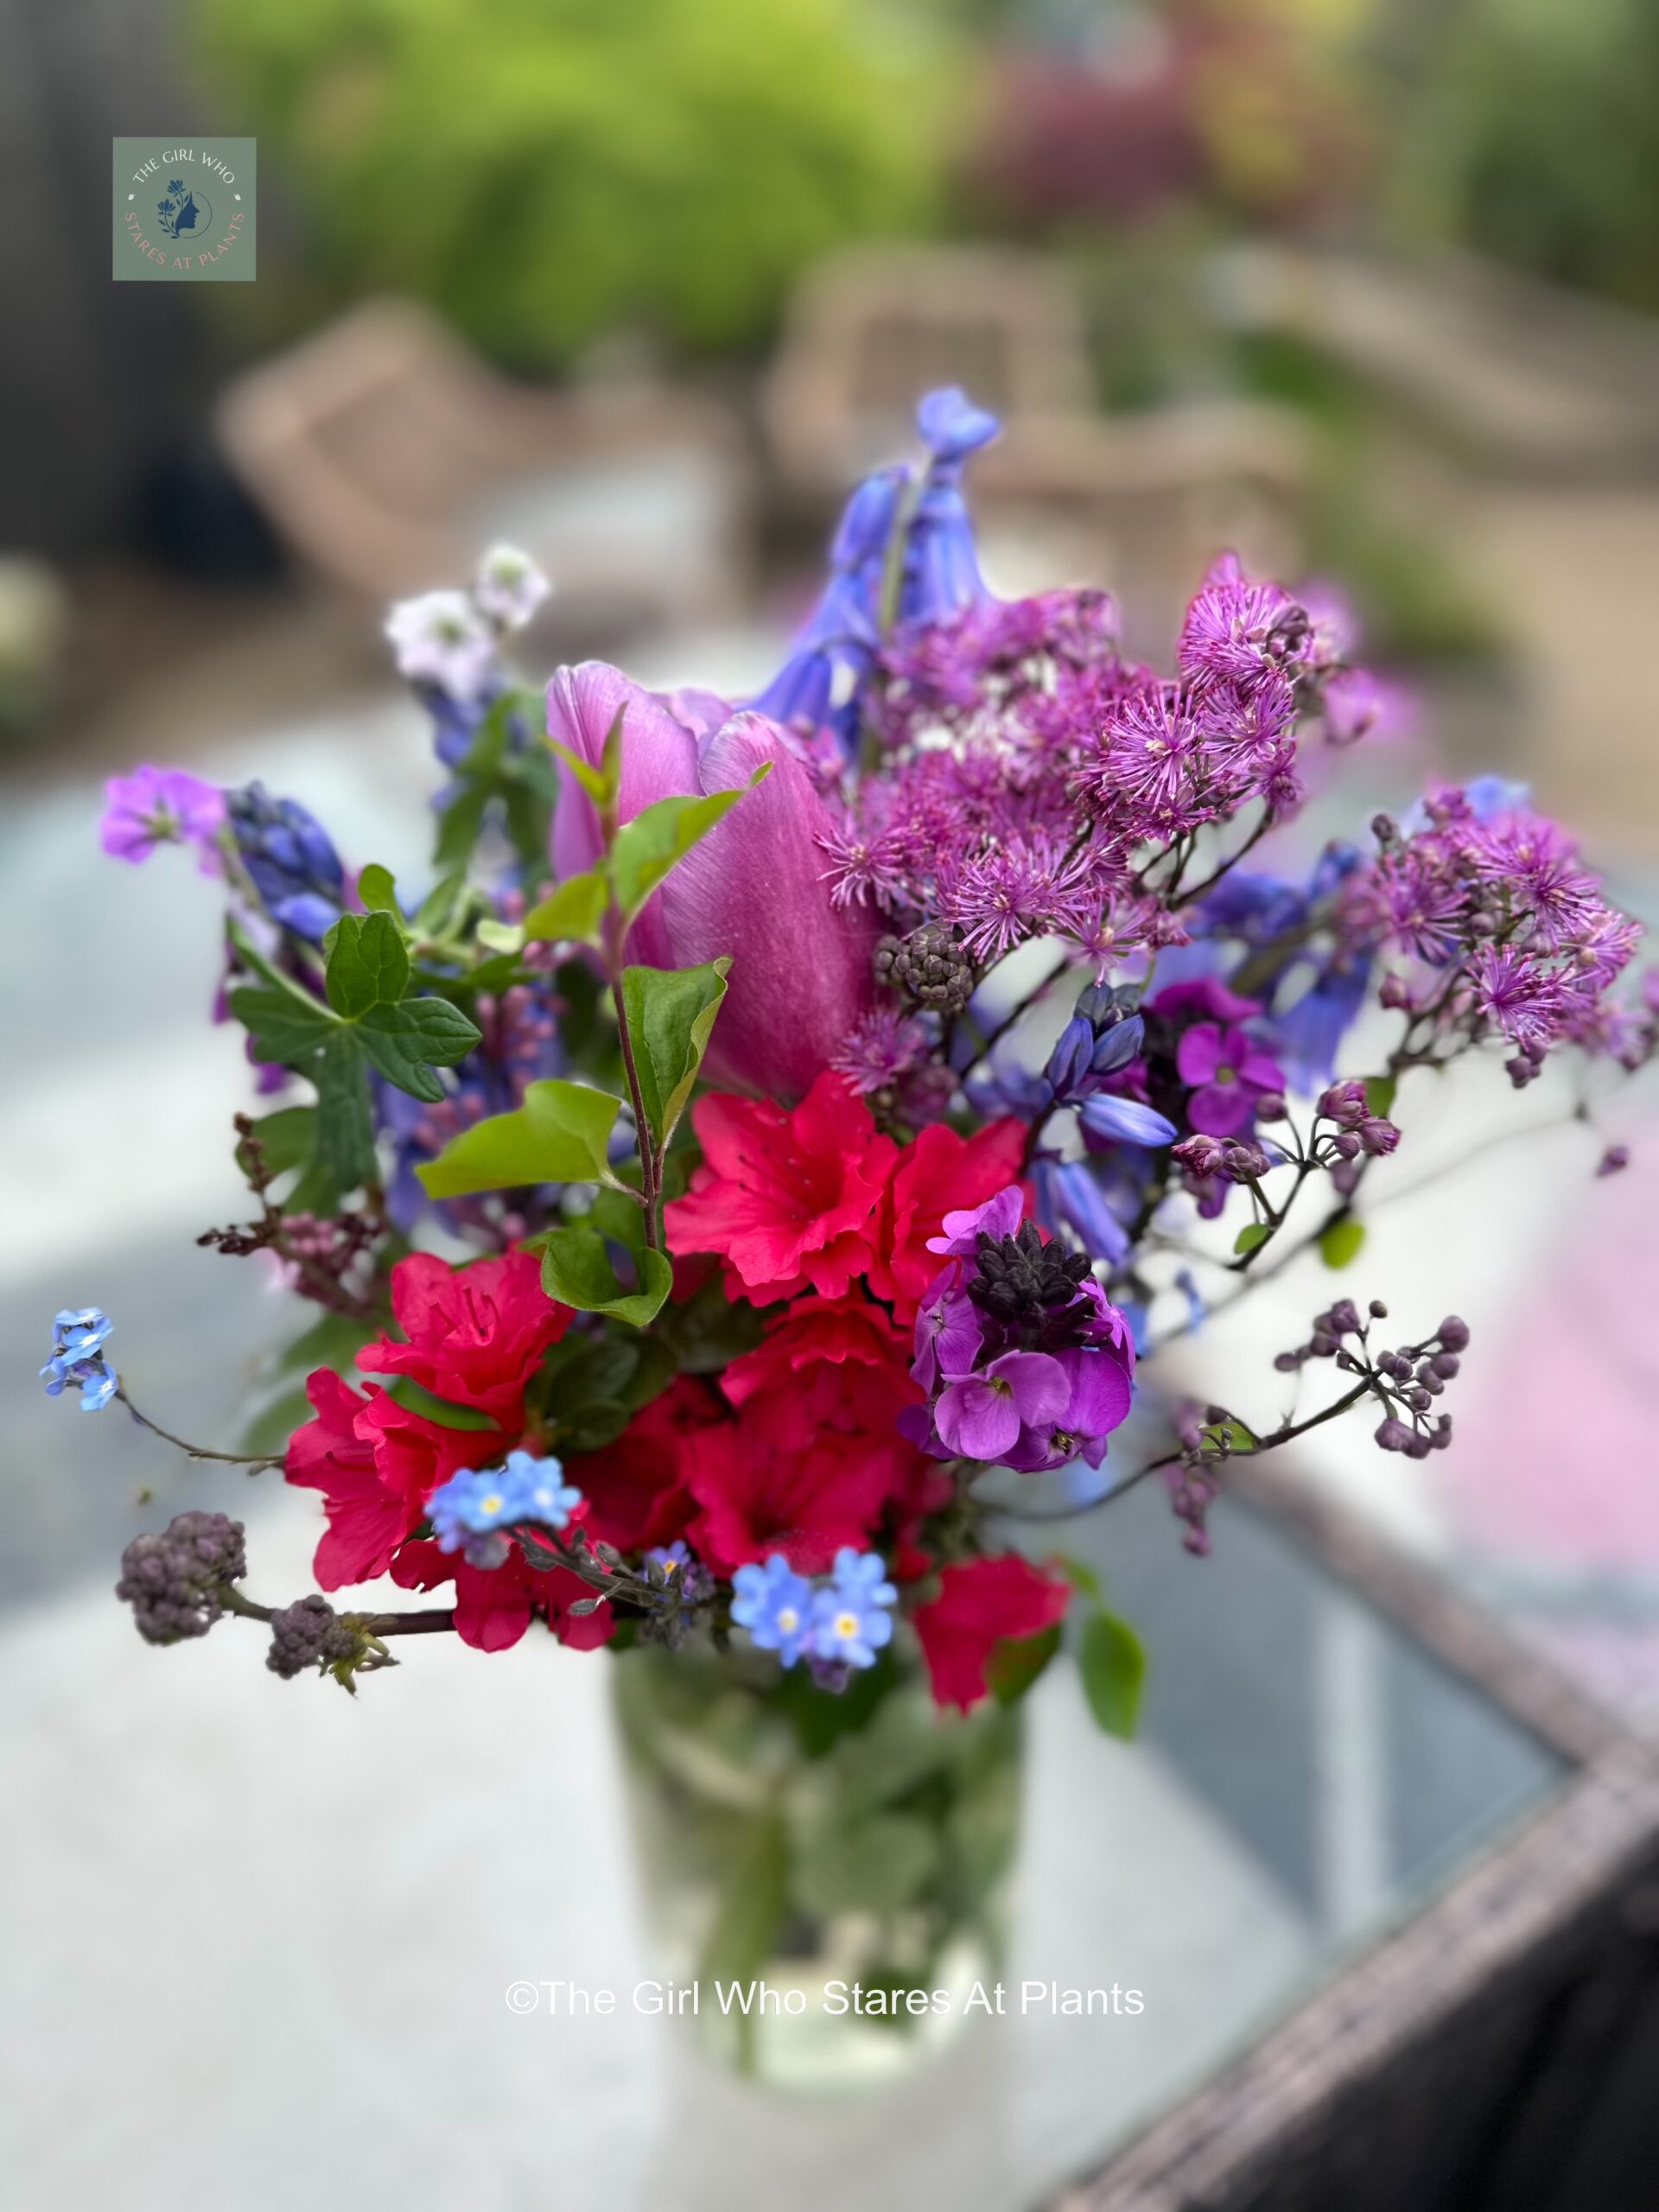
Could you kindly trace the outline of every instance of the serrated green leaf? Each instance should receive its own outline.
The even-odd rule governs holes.
[[[398,927],[387,913],[377,912],[360,916],[345,913],[323,939],[327,958],[326,987],[330,1005],[344,1020],[355,1020],[374,1008],[397,1005],[407,987],[410,971],[409,955]]]
[[[607,1149],[621,1101],[609,1094],[561,1079],[531,1084],[520,1109],[487,1119],[451,1141],[434,1161],[416,1170],[429,1197],[442,1198],[479,1192],[549,1183],[603,1181],[610,1179]]]
[[[311,1071],[318,1095],[317,1148],[319,1159],[342,1194],[364,1187],[378,1179],[364,1056],[356,1030],[342,1027],[335,1029]]]
[[[731,958],[724,957],[696,968],[668,971],[640,966],[625,968],[621,980],[624,1012],[633,1049],[642,1101],[658,1149],[665,1148],[690,1096],[726,988]]]
[[[1363,1245],[1366,1233],[1363,1223],[1350,1214],[1331,1224],[1321,1232],[1319,1242],[1321,1256],[1328,1268],[1338,1269],[1347,1267],[1357,1255]]]
[[[396,893],[394,878],[383,865],[372,863],[360,870],[357,882],[357,893],[363,906],[368,912],[384,912],[391,915],[396,923],[401,924],[402,916]]]
[[[1060,1625],[1057,1621],[1034,1636],[1020,1639],[1003,1639],[994,1645],[986,1666],[986,1679],[995,1698],[1003,1706],[1014,1705],[1027,1694],[1047,1667],[1060,1643]]]
[[[772,763],[764,762],[741,788],[696,797],[677,796],[663,798],[645,808],[618,831],[610,856],[611,875],[616,904],[625,918],[632,921],[667,875],[722,818],[770,773]]]
[[[1233,1246],[1233,1250],[1236,1255],[1243,1255],[1257,1249],[1267,1241],[1272,1232],[1269,1224],[1259,1222],[1253,1222],[1240,1229]]]
[[[1147,1669],[1147,1654],[1137,1635],[1123,1620],[1108,1611],[1093,1612],[1084,1626],[1078,1649],[1078,1665],[1085,1696],[1097,1726],[1106,1732],[1126,1739],[1135,1735]]]
[[[1382,1118],[1389,1116],[1397,1092],[1397,1077],[1393,1075],[1370,1077],[1363,1082],[1368,1109],[1372,1116]]]
[[[231,991],[229,1002],[232,1014],[248,1031],[257,1059],[278,1065],[302,1067],[341,1026],[329,1008],[300,994],[264,987],[243,987]]]
[[[543,1256],[543,1285],[549,1296],[582,1311],[607,1315],[642,1329],[665,1303],[673,1279],[672,1267],[662,1253],[647,1248],[639,1255],[639,1288],[626,1292],[618,1280],[601,1234],[586,1225],[575,1224],[548,1231],[532,1243]]]
[[[524,938],[538,941],[595,944],[611,898],[609,879],[601,868],[570,878],[529,912],[524,923]]]
[[[365,1053],[378,1071],[398,1088],[425,1103],[437,1103],[445,1096],[443,1089],[432,1071],[433,1065],[453,1065],[481,1041],[477,1026],[457,1007],[443,998],[422,997],[395,1005],[371,1007],[355,1029]]]

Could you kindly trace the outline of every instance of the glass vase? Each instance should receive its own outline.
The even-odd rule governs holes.
[[[744,2074],[789,2088],[837,2088],[886,2077],[941,2046],[960,2026],[976,1981],[993,1984],[1001,1961],[1008,1885],[1019,1832],[1022,1737],[1020,1713],[989,1703],[966,1717],[938,1711],[917,1654],[889,1651],[838,1695],[817,1688],[804,1666],[784,1673],[766,1655],[646,1648],[615,1655],[613,1678],[647,1910],[666,2010],[693,2020],[707,2042]]]

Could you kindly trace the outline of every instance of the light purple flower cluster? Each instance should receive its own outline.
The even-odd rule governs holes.
[[[946,1262],[928,1287],[917,1319],[912,1377],[929,1393],[928,1405],[908,1409],[899,1423],[912,1440],[939,1459],[963,1458],[1029,1471],[1057,1469],[1081,1459],[1098,1467],[1110,1435],[1128,1413],[1135,1353],[1128,1318],[1109,1302],[1083,1255],[1044,1240],[1035,1223],[1024,1219],[1024,1195],[1012,1185],[978,1207],[944,1214],[942,1234],[927,1243]]]
[[[1345,887],[1336,926],[1351,943],[1396,959],[1382,986],[1382,1002],[1406,1014],[1415,1033],[1413,1050],[1423,1061],[1442,1061],[1464,1046],[1496,1034],[1516,1048],[1510,1070],[1518,1084],[1530,1080],[1553,1046],[1569,1040],[1634,1065],[1646,1052],[1643,1015],[1610,1002],[1605,995],[1634,955],[1639,926],[1606,901],[1599,879],[1581,863],[1574,841],[1527,804],[1524,789],[1489,778],[1464,789],[1438,785],[1405,825],[1378,817],[1376,856]]]

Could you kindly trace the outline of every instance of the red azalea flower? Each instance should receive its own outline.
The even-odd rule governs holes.
[[[682,1376],[640,1412],[615,1441],[597,1452],[572,1458],[565,1462],[566,1479],[582,1491],[587,1504],[584,1523],[592,1536],[628,1552],[668,1544],[683,1535],[699,1509],[685,1482],[690,1469],[684,1442],[695,1432],[722,1418],[718,1399],[697,1377]]]
[[[928,1239],[941,1235],[944,1215],[980,1205],[1018,1177],[1027,1133],[1024,1124],[1011,1118],[994,1122],[966,1140],[943,1122],[931,1125],[904,1148],[881,1195],[874,1227],[876,1257],[868,1274],[872,1294],[892,1303],[895,1319],[903,1325],[912,1325],[924,1294],[940,1270],[939,1255],[928,1249]]]
[[[785,1446],[747,1420],[741,1419],[702,1431],[690,1444],[690,1489],[703,1510],[690,1529],[690,1541],[697,1555],[721,1573],[780,1551],[801,1573],[824,1573],[842,1546],[863,1549],[894,1491],[901,1459],[909,1450],[896,1435],[889,1446],[873,1440],[851,1449],[846,1438],[831,1434]]]
[[[501,1567],[486,1571],[470,1566],[461,1554],[444,1554],[435,1540],[423,1539],[404,1543],[391,1563],[391,1574],[401,1587],[430,1591],[454,1581],[455,1631],[463,1642],[479,1650],[508,1649],[521,1639],[533,1618],[543,1617],[559,1641],[578,1649],[592,1649],[608,1641],[615,1627],[609,1606],[602,1606],[591,1614],[572,1618],[569,1607],[593,1592],[582,1579],[563,1567],[541,1572],[531,1567],[516,1542]]]
[[[439,1397],[478,1409],[508,1428],[521,1425],[524,1387],[547,1348],[561,1338],[573,1317],[573,1310],[548,1298],[542,1287],[539,1263],[528,1253],[512,1252],[457,1268],[429,1254],[406,1256],[392,1268],[391,1287],[393,1312],[409,1342],[383,1338],[358,1354],[359,1364],[366,1371],[407,1374]]]
[[[989,1694],[985,1670],[995,1644],[1006,1640],[1021,1640],[1038,1634],[1064,1617],[1071,1594],[1069,1584],[1049,1576],[1018,1554],[947,1566],[941,1571],[939,1596],[917,1610],[913,1619],[927,1663],[936,1702],[967,1711]]]
[[[794,1109],[723,1094],[706,1095],[692,1112],[705,1160],[693,1173],[690,1193],[664,1211],[670,1241],[676,1254],[713,1250],[728,1261],[729,1289],[734,1276],[755,1304],[771,1303],[811,1286],[828,1297],[839,1297],[870,1263],[869,1223],[898,1147],[876,1132],[870,1113],[843,1077],[826,1071]]]
[[[324,1591],[385,1573],[395,1549],[423,1519],[426,1497],[459,1469],[471,1465],[480,1449],[493,1456],[515,1440],[499,1433],[450,1429],[404,1408],[374,1386],[361,1395],[327,1368],[312,1373],[306,1389],[316,1416],[291,1437],[283,1464],[288,1482],[322,1491],[329,1525],[315,1554],[315,1571]]]
[[[859,1290],[833,1300],[811,1294],[797,1299],[770,1324],[760,1346],[732,1360],[720,1379],[727,1398],[739,1407],[759,1391],[788,1387],[793,1377],[821,1363],[907,1373],[912,1350],[911,1332],[897,1327],[884,1310]]]

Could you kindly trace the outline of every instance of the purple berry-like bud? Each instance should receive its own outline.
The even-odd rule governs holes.
[[[1394,1153],[1400,1141],[1401,1133],[1397,1126],[1383,1117],[1372,1116],[1361,1124],[1357,1134],[1362,1146],[1366,1153],[1374,1156],[1382,1156]]]
[[[1382,1300],[1374,1298],[1369,1303],[1368,1311],[1371,1318],[1378,1319],[1388,1318],[1388,1307]]]
[[[1443,1351],[1434,1355],[1429,1363],[1432,1372],[1443,1380],[1449,1380],[1455,1377],[1460,1370],[1460,1361],[1455,1354]]]
[[[1357,1128],[1366,1117],[1368,1109],[1364,1084],[1354,1079],[1345,1079],[1327,1086],[1317,1101],[1317,1111],[1319,1116],[1350,1128]]]
[[[1361,1138],[1351,1131],[1344,1131],[1333,1140],[1333,1148],[1338,1155],[1345,1161],[1352,1161],[1362,1150]]]
[[[1403,1423],[1391,1416],[1383,1421],[1375,1432],[1375,1440],[1382,1450],[1390,1452],[1405,1451],[1413,1440],[1413,1432]]]
[[[1609,1147],[1603,1154],[1596,1170],[1597,1176],[1604,1178],[1620,1173],[1629,1166],[1630,1152],[1628,1146],[1619,1144]]]
[[[1285,1120],[1288,1116],[1287,1102],[1282,1094],[1274,1092],[1260,1094],[1255,1102],[1256,1118],[1262,1122],[1274,1122]]]
[[[1459,1354],[1468,1347],[1471,1333],[1467,1324],[1459,1317],[1453,1315],[1444,1319],[1436,1332],[1442,1350]]]

